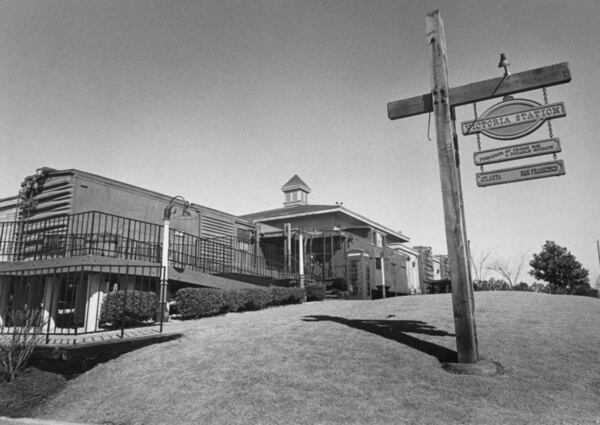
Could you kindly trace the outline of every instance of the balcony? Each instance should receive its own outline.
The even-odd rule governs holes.
[[[85,256],[100,256],[140,262],[160,264],[163,226],[95,211],[82,213],[31,221],[25,220],[0,223],[0,262],[27,262]],[[298,282],[298,269],[295,261],[287,262],[281,249],[262,244],[258,246],[252,241],[230,236],[215,238],[204,238],[171,229],[169,235],[169,264],[176,269],[186,269],[259,284],[293,285]]]

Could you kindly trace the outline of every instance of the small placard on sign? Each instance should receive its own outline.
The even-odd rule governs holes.
[[[566,174],[563,160],[554,161],[523,166],[478,173],[476,175],[477,185],[482,187],[535,179],[562,175]]]
[[[533,157],[548,154],[561,152],[560,141],[558,138],[553,138],[535,142],[531,142],[508,146],[487,150],[476,152],[473,154],[474,158],[474,163],[478,166],[502,162],[524,158]]]

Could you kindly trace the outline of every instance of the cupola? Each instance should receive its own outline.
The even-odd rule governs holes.
[[[285,196],[283,205],[286,207],[300,205],[308,205],[308,194],[311,190],[309,186],[297,175],[294,175],[287,183],[283,185],[281,189]]]

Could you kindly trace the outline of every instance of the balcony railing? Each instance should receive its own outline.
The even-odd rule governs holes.
[[[155,224],[99,212],[93,211],[41,220],[0,223],[0,262],[41,260],[91,255],[117,258],[155,263],[160,263],[163,226]],[[208,239],[171,229],[169,237],[169,263],[175,267],[213,274],[252,278],[264,278],[290,282],[298,280],[298,269],[296,259],[286,259],[281,249],[264,244],[257,248],[254,241],[228,236]]]

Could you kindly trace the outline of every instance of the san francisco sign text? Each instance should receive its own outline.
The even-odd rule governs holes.
[[[508,183],[519,181],[537,179],[547,177],[565,175],[565,171],[564,162],[561,160],[543,163],[533,164],[530,165],[479,173],[476,174],[477,185],[481,187],[486,186]]]

